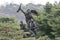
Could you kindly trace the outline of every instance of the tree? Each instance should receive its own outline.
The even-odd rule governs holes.
[[[45,5],[45,11],[43,11],[37,10],[39,15],[37,18],[35,15],[35,18],[38,24],[39,29],[38,32],[39,30],[39,35],[44,37],[45,35],[49,36],[47,37],[53,40],[58,39],[56,38],[60,37],[60,4],[59,3],[55,5],[58,5],[54,7],[55,6],[48,3]],[[49,13],[49,14],[48,15],[48,13]]]
[[[52,4],[51,5],[48,1],[45,6],[45,10],[48,14],[49,13],[51,12]]]

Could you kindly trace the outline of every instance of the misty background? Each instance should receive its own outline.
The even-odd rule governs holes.
[[[17,11],[19,7],[19,5],[12,3],[8,4],[2,5],[0,7],[0,16],[10,17],[15,16],[19,21],[23,21],[25,24],[25,19],[24,15],[20,10],[17,14],[16,10]],[[23,5],[22,3],[22,9],[26,12],[27,9],[31,9],[30,10],[37,8],[36,9],[40,10],[44,10],[43,5],[39,4],[35,5],[37,4],[28,3],[30,4]]]

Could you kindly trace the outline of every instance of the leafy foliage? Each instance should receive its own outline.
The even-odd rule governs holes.
[[[56,5],[55,4],[53,5],[48,2],[45,6],[44,8],[45,8],[44,11],[37,10],[38,14],[40,15],[38,17],[34,16],[35,19],[37,21],[38,24],[39,30],[38,30],[40,36],[44,37],[44,36],[47,36],[47,39],[46,40],[49,40],[50,39],[50,40],[59,40],[60,37],[60,3],[57,3]],[[48,38],[50,38],[48,39]],[[45,40],[45,39],[44,40]]]
[[[12,17],[13,18],[8,18],[8,19],[5,17],[0,17],[0,40],[35,40],[35,38],[23,38],[23,36],[25,33],[29,33],[27,32],[22,31],[24,30],[20,30],[20,28],[18,24],[17,24],[15,19]]]
[[[41,40],[60,40],[60,1],[59,3],[55,2],[52,6],[52,4],[48,2],[45,6],[44,4],[44,10],[35,10],[38,12],[38,16],[33,15],[33,16],[35,19],[37,23],[38,27],[38,31],[37,32],[40,37],[38,38]],[[28,32],[24,32],[23,30],[20,30],[20,28],[18,24],[17,24],[15,19],[14,18],[0,17],[0,40],[35,40],[35,38],[33,37],[27,38],[23,38],[23,34],[27,33]]]

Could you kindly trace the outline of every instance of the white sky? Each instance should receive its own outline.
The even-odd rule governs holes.
[[[13,3],[18,4],[23,3],[24,5],[30,3],[39,4],[43,4],[43,5],[47,3],[45,2],[49,2],[53,4],[55,1],[59,2],[59,0],[0,0],[0,5],[9,3]]]

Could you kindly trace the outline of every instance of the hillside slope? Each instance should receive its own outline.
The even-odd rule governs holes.
[[[34,37],[24,38],[23,39],[23,35],[28,33],[30,32],[25,32],[22,30],[20,30],[20,28],[18,24],[17,25],[15,20],[10,18],[9,20],[5,20],[8,18],[0,18],[0,40],[35,40],[35,38]],[[3,19],[4,19],[4,20],[3,21]]]

